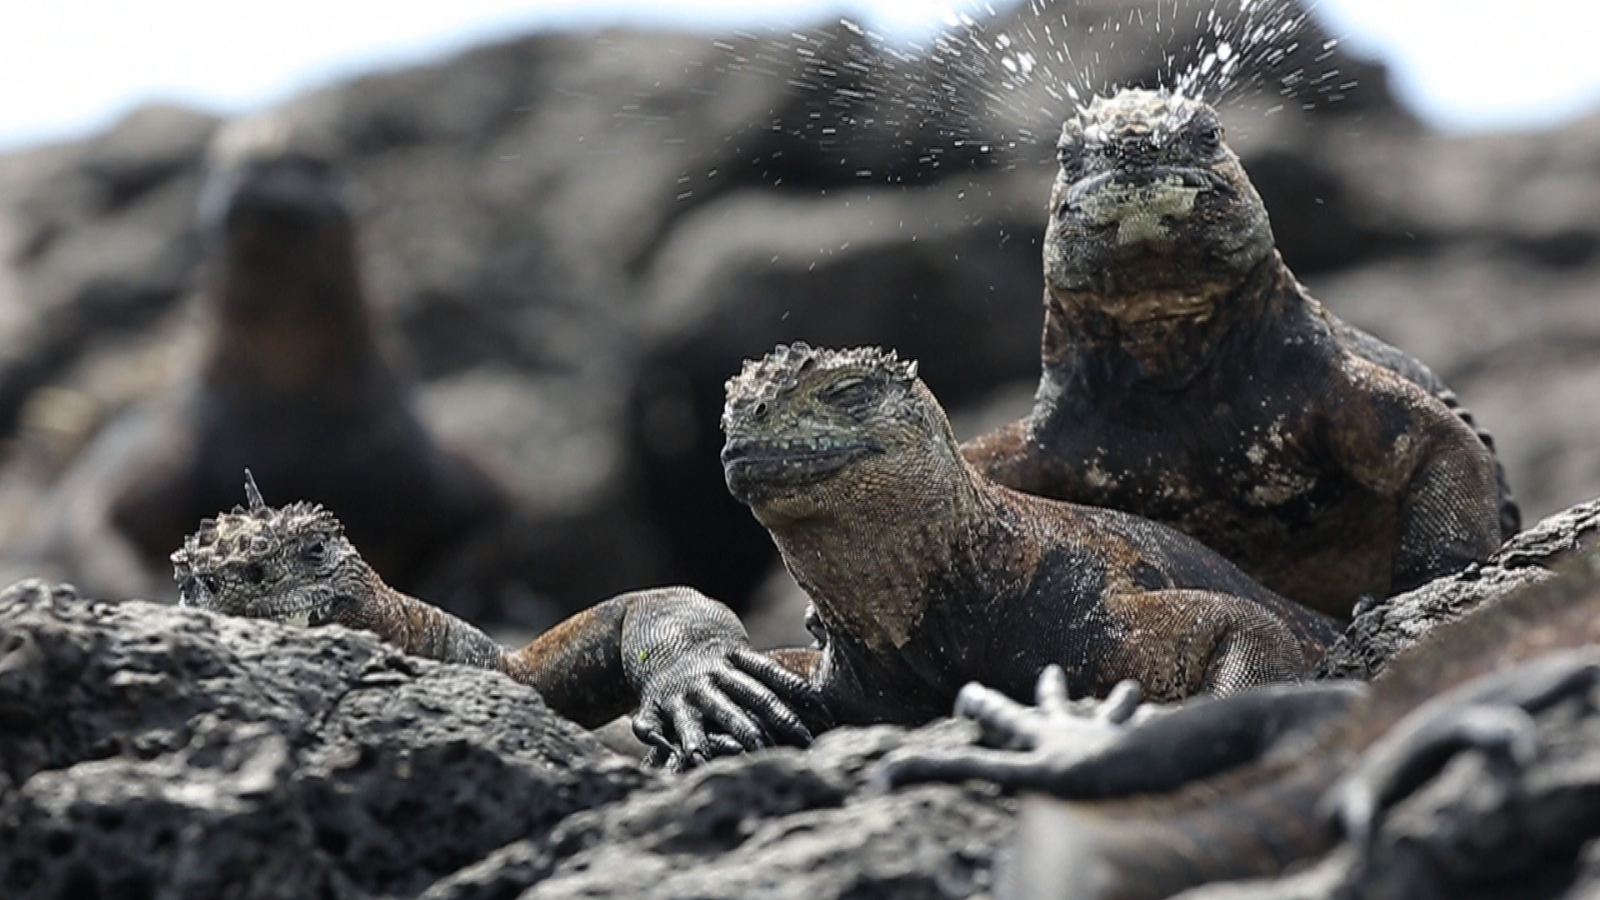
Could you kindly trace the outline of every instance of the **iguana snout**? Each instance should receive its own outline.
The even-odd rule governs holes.
[[[1052,290],[1073,295],[1081,302],[1099,306],[1100,299],[1192,285],[1197,272],[1217,281],[1238,281],[1272,252],[1273,238],[1265,208],[1236,157],[1226,144],[1218,115],[1206,104],[1163,91],[1125,90],[1110,97],[1097,98],[1064,124],[1057,148],[1060,169],[1053,192],[1045,252],[1045,275]]]

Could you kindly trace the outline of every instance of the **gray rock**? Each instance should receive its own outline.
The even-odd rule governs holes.
[[[986,891],[997,849],[1009,840],[1014,803],[981,788],[931,787],[883,796],[863,786],[871,763],[899,746],[969,743],[976,734],[968,723],[943,722],[915,730],[885,726],[831,731],[808,752],[783,749],[720,761],[682,778],[656,777],[604,749],[590,734],[550,713],[535,693],[496,674],[401,656],[366,635],[337,628],[302,630],[134,601],[97,603],[33,580],[0,593],[0,889],[7,898],[78,896],[294,898],[307,896],[471,898],[516,896],[611,896],[960,897]]]
[[[912,731],[888,726],[840,729],[823,736],[810,751],[778,750],[717,762],[657,789],[637,792],[625,802],[573,816],[546,838],[519,842],[440,882],[422,896],[427,900],[476,900],[493,897],[749,897],[810,898],[877,897],[894,898],[965,897],[988,891],[997,850],[1009,842],[1013,830],[1014,802],[978,788],[931,786],[886,795],[862,790],[864,770],[890,750],[914,742],[928,747],[970,742],[974,734],[963,724],[947,722]]]
[[[651,780],[631,762],[608,752],[582,729],[550,713],[535,693],[497,674],[404,657],[366,635],[334,628],[311,632],[138,602],[107,603],[79,600],[68,590],[25,581],[0,594],[0,888],[7,897],[110,896],[201,897],[407,896],[514,839],[547,832],[568,814],[619,798]]]

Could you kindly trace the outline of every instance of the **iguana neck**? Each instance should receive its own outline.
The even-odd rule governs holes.
[[[502,647],[479,628],[432,605],[403,593],[387,585],[373,569],[363,561],[354,573],[338,579],[344,601],[331,621],[349,627],[367,630],[408,653],[445,662],[506,671],[507,655]]]
[[[853,637],[875,652],[903,646],[921,622],[931,595],[930,583],[963,569],[961,554],[970,551],[972,534],[979,525],[991,518],[996,496],[954,451],[953,442],[949,454],[939,454],[912,476],[893,479],[894,491],[875,489],[870,496],[851,497],[832,514],[768,526],[789,571],[814,602],[823,623],[830,632]]]
[[[1180,289],[1149,290],[1123,296],[1111,297],[1046,287],[1046,314],[1041,348],[1045,386],[1064,386],[1079,382],[1096,391],[1168,391],[1182,389],[1204,373],[1227,342],[1251,339],[1274,315],[1273,305],[1281,302],[1280,282],[1293,278],[1274,251],[1240,281],[1205,281]]]

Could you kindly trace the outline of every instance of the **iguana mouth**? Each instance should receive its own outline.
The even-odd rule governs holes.
[[[789,488],[804,487],[824,481],[861,458],[880,452],[877,448],[864,444],[822,447],[808,446],[800,443],[752,440],[730,441],[724,447],[721,456],[728,487],[735,497],[745,503],[762,493],[764,488]]]
[[[1057,216],[1077,216],[1089,225],[1116,231],[1115,243],[1118,247],[1170,239],[1168,223],[1190,219],[1201,196],[1219,188],[1220,179],[1207,170],[1187,167],[1154,167],[1127,171],[1106,172],[1080,180],[1068,189]]]
[[[338,598],[326,596],[320,593],[310,596],[298,593],[291,593],[286,596],[269,597],[247,607],[244,613],[247,617],[269,619],[278,623],[305,627],[319,626],[331,621],[338,603]]]

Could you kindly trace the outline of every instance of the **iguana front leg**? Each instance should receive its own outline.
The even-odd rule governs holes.
[[[812,736],[793,708],[809,709],[821,704],[811,683],[751,649],[746,632],[736,616],[723,605],[687,588],[663,588],[619,595],[569,617],[517,651],[507,652],[480,629],[425,602],[386,588],[366,601],[338,608],[331,621],[372,631],[409,653],[448,662],[497,669],[536,689],[553,710],[587,727],[595,727],[637,708],[633,727],[640,739],[667,752],[675,763],[782,743],[808,745]]]
[[[813,681],[752,648],[742,623],[728,608],[687,588],[669,588],[623,596],[631,599],[620,631],[621,663],[640,700],[633,727],[637,737],[661,751],[652,758],[675,768],[696,764],[714,756],[778,744],[809,745],[813,735],[796,710],[818,722],[823,705]]]
[[[1284,619],[1261,602],[1205,590],[1169,589],[1112,593],[1104,599],[1108,612],[1128,629],[1128,635],[1111,641],[1099,652],[1101,677],[1134,678],[1148,698],[1165,703],[1200,694],[1224,695],[1266,684],[1293,682],[1304,677],[1313,661],[1321,656],[1321,646],[1309,637],[1304,645]]]
[[[688,588],[666,588],[621,594],[567,618],[516,652],[506,652],[480,629],[438,608],[386,587],[363,599],[349,598],[334,610],[333,622],[371,631],[409,653],[452,663],[497,669],[536,689],[556,713],[593,728],[637,708],[634,728],[640,739],[677,756],[674,761],[702,760],[718,754],[780,743],[807,745],[812,736],[791,707],[809,708],[819,704],[812,684],[751,649],[743,626],[728,608]],[[732,740],[714,741],[707,735],[709,730]]]
[[[1326,395],[1340,399],[1323,412],[1321,430],[1336,461],[1354,480],[1381,496],[1397,498],[1398,533],[1392,568],[1390,594],[1402,592],[1486,558],[1500,545],[1500,513],[1496,501],[1494,457],[1471,429],[1435,398],[1396,375],[1361,359],[1348,362]]]
[[[978,722],[986,747],[927,749],[908,748],[892,752],[871,772],[869,783],[885,789],[921,782],[989,781],[1006,788],[1055,791],[1074,768],[1113,744],[1129,727],[1136,710],[1149,715],[1156,707],[1141,706],[1138,685],[1132,681],[1121,682],[1106,699],[1087,710],[1069,700],[1066,677],[1060,666],[1051,665],[1042,672],[1036,686],[1036,706],[1030,708],[976,682],[965,685],[956,698],[954,715]]]
[[[1137,690],[1125,681],[1088,714],[1066,701],[1065,678],[1053,665],[1040,676],[1037,708],[1028,708],[980,685],[969,685],[958,700],[956,714],[978,720],[986,743],[1014,750],[967,748],[939,751],[900,751],[886,758],[871,778],[885,788],[925,781],[987,780],[1008,789],[1041,791],[1068,798],[1087,799],[1165,792],[1246,763],[1314,734],[1317,725],[1334,717],[1366,693],[1364,684],[1332,683],[1264,687],[1219,698],[1198,698],[1173,707],[1139,706]]]

